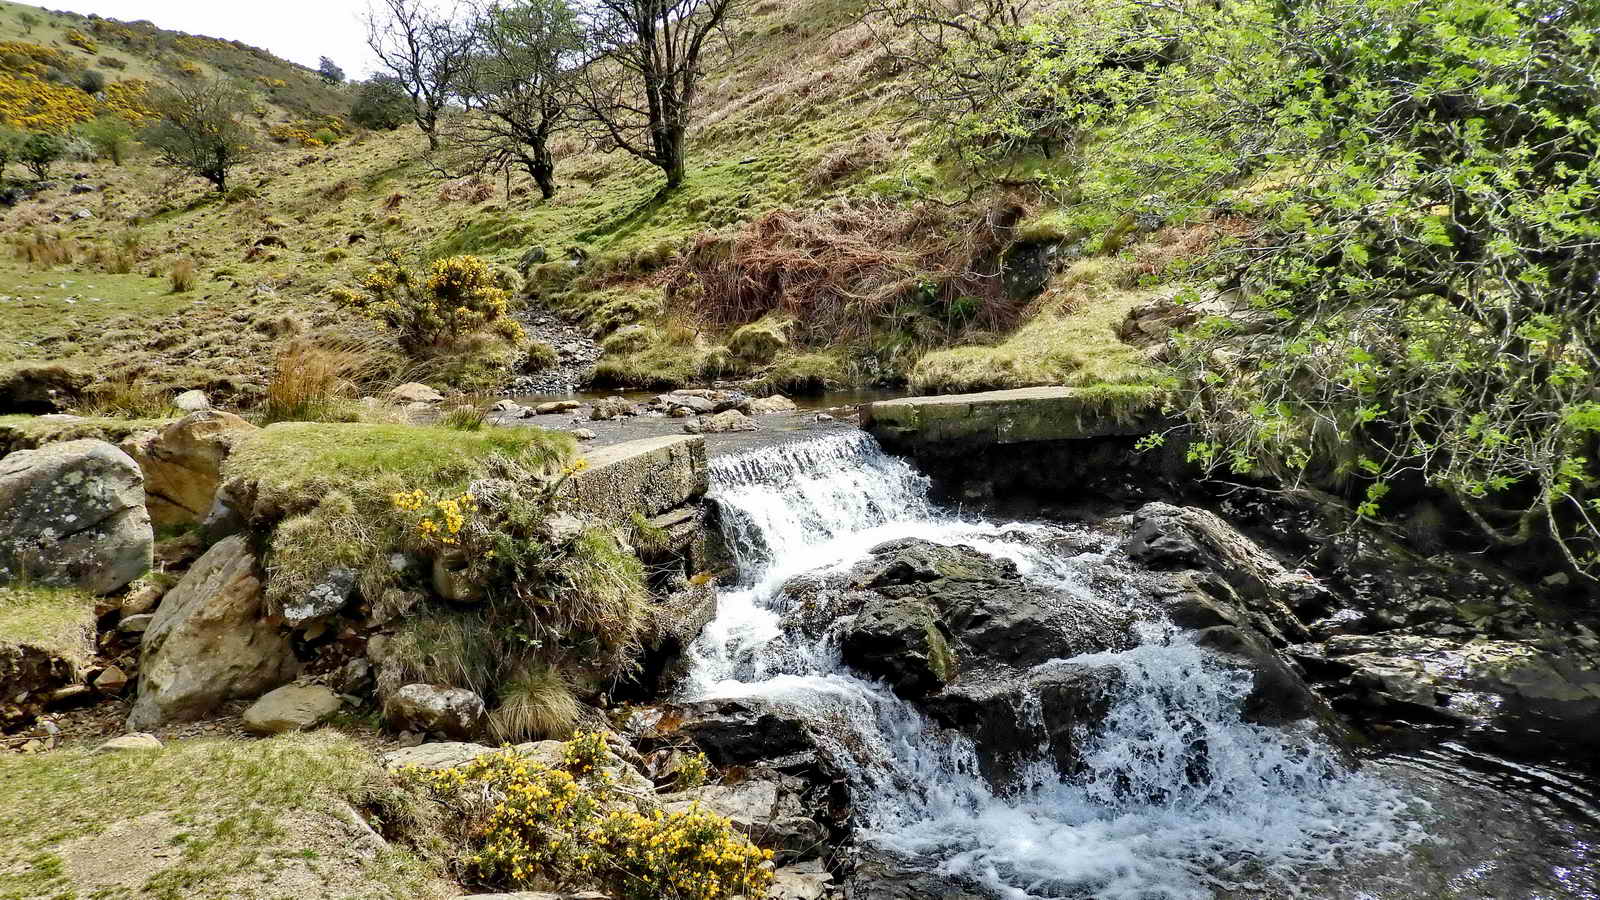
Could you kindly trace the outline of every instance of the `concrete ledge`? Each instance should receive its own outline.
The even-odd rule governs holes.
[[[704,437],[689,435],[670,435],[629,441],[601,448],[586,456],[589,467],[573,476],[562,490],[575,511],[607,521],[624,522],[634,513],[653,517],[702,497],[709,487]]]
[[[1160,426],[1160,389],[1141,385],[1099,385],[1085,388],[1050,386],[957,395],[904,398],[867,404],[861,410],[862,427],[875,435],[886,447],[955,452],[976,447],[1144,434]]]

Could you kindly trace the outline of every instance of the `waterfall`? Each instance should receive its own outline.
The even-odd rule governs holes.
[[[860,839],[978,884],[1009,900],[1207,898],[1228,890],[1230,896],[1293,896],[1292,879],[1304,867],[1333,866],[1354,855],[1394,851],[1415,837],[1400,792],[1375,778],[1349,772],[1313,736],[1248,724],[1239,717],[1249,677],[1219,664],[1175,629],[1156,621],[1141,625],[1142,643],[1130,650],[1045,663],[1111,665],[1121,672],[1104,726],[1084,740],[1084,772],[1063,778],[1042,748],[1017,785],[1000,792],[978,775],[976,748],[965,737],[939,728],[882,684],[858,676],[842,664],[829,640],[796,641],[782,628],[786,599],[780,587],[796,576],[847,570],[888,539],[916,537],[944,544],[963,544],[1016,563],[1020,576],[1052,590],[1086,592],[1134,605],[1140,592],[1126,575],[1113,576],[1105,539],[1061,541],[1065,529],[1033,523],[1006,523],[964,518],[940,509],[929,499],[928,480],[907,463],[884,453],[869,435],[853,432],[750,451],[711,463],[712,495],[739,568],[739,583],[721,593],[719,613],[696,643],[683,699],[750,698],[805,718],[826,750],[848,771]],[[1036,702],[1024,702],[1018,716],[1041,716]]]

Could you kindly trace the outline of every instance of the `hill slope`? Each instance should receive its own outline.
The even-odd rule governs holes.
[[[59,167],[71,177],[0,213],[18,251],[0,267],[0,363],[64,359],[92,370],[102,382],[141,382],[162,393],[197,386],[248,406],[261,396],[275,354],[293,340],[311,340],[378,351],[368,376],[420,375],[466,391],[497,388],[520,362],[513,354],[417,361],[403,358],[379,329],[328,300],[329,288],[352,283],[391,250],[425,258],[468,252],[526,272],[526,304],[557,309],[599,338],[636,321],[642,325],[608,347],[597,373],[598,384],[659,387],[720,379],[788,390],[908,378],[922,390],[1149,379],[1140,354],[1115,339],[1114,328],[1152,289],[1131,290],[1131,263],[1094,260],[1073,267],[1044,259],[1021,288],[1011,283],[1016,254],[1062,238],[1046,210],[1019,196],[944,203],[960,190],[903,127],[895,74],[853,0],[768,0],[747,8],[725,58],[708,67],[683,188],[663,194],[658,172],[620,154],[599,154],[572,134],[558,142],[557,197],[544,203],[523,179],[451,181],[422,156],[423,138],[410,126],[388,133],[356,132],[327,146],[281,126],[223,199],[138,157],[123,166],[78,161]],[[127,58],[126,72],[158,78],[195,66],[251,82],[262,102],[261,130],[327,113],[342,100],[303,69],[243,45],[58,15],[33,28],[31,39],[69,47],[69,29],[107,34],[98,50]],[[761,318],[782,334],[777,357],[728,349],[732,331]],[[200,283],[189,293],[172,292],[164,276],[185,259],[194,260]],[[0,26],[16,34],[22,7],[7,5]],[[970,345],[954,360],[922,356],[955,345]]]

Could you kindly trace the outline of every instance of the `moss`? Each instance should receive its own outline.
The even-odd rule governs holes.
[[[82,439],[99,439],[115,444],[131,435],[150,430],[157,430],[172,422],[173,418],[147,419],[131,419],[100,417],[88,417],[69,419],[58,419],[26,415],[0,415],[0,455],[19,450],[34,449],[47,444]]]
[[[755,384],[755,392],[765,394],[818,395],[844,384],[848,379],[847,368],[835,354],[824,352],[790,354],[779,357],[771,369]]]
[[[771,362],[789,343],[786,333],[791,324],[789,320],[773,316],[767,316],[755,322],[744,325],[734,330],[730,336],[727,345],[730,351],[748,363],[757,365]]]
[[[81,665],[91,659],[94,653],[95,619],[95,599],[87,593],[71,589],[14,585],[0,585],[0,641],[16,644],[28,644]]]
[[[687,386],[722,373],[722,369],[730,363],[725,349],[660,343],[640,352],[603,357],[596,366],[592,384],[602,387],[666,390]]]
[[[1151,384],[1163,377],[1139,349],[1121,342],[1116,331],[1131,310],[1155,297],[1155,290],[1130,290],[1120,287],[1126,267],[1109,260],[1088,260],[1076,264],[1063,282],[1052,289],[1056,293],[1037,316],[998,344],[937,350],[923,355],[910,370],[909,383],[917,393],[962,393],[1043,385]]]
[[[648,326],[630,327],[615,331],[600,343],[604,353],[618,356],[640,352],[661,341],[662,339],[660,332]]]
[[[159,751],[95,754],[86,749],[66,749],[42,755],[0,755],[0,871],[7,871],[0,897],[132,896],[218,898],[252,895],[365,896],[374,889],[389,896],[439,897],[454,892],[413,852],[390,848],[369,856],[351,853],[344,809],[368,809],[392,835],[421,825],[429,814],[427,800],[393,784],[370,754],[351,738],[326,731],[254,741],[203,739],[172,742]],[[107,866],[95,857],[128,846],[147,848]]]

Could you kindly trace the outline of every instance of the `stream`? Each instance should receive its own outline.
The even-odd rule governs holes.
[[[1600,896],[1600,802],[1593,784],[1559,766],[1518,766],[1449,745],[1407,755],[1381,756],[1356,766],[1309,730],[1251,725],[1239,711],[1250,681],[1144,608],[1137,574],[1118,564],[1116,540],[1090,529],[959,516],[930,501],[928,478],[852,430],[713,458],[710,494],[718,506],[723,537],[738,567],[738,584],[721,592],[719,612],[695,644],[682,700],[757,700],[803,719],[849,781],[857,842],[978,893],[1013,900],[1318,897],[1337,898],[1595,898]],[[882,683],[862,677],[843,664],[833,634],[811,641],[785,627],[790,579],[846,570],[885,542],[905,537],[969,547],[1016,564],[1019,578],[1083,602],[1137,611],[1137,646],[1040,665],[1096,664],[1121,673],[1098,729],[1082,736],[1082,767],[1068,776],[1058,772],[1046,746],[1031,755],[1016,781],[1000,790],[979,774],[978,749],[969,738],[939,727]],[[1017,716],[1040,716],[1037,704],[1024,703]]]

